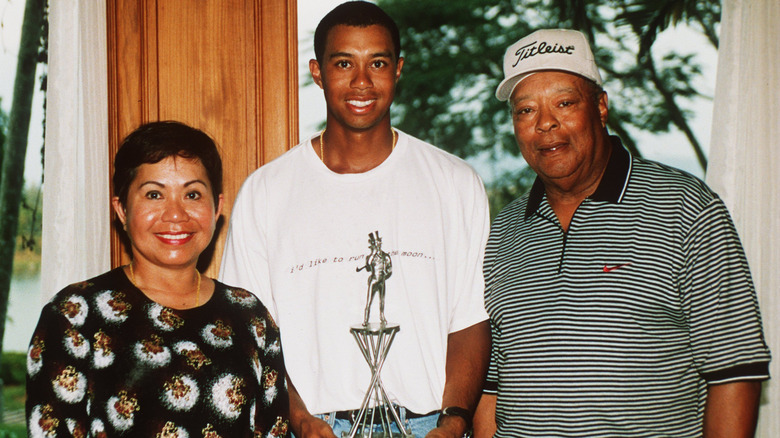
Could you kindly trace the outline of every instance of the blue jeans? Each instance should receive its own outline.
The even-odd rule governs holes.
[[[402,407],[397,407],[399,416],[406,430],[417,438],[424,438],[436,425],[439,414],[437,413],[417,418],[406,418],[406,409]],[[352,426],[352,421],[346,420],[336,419],[335,412],[333,413],[314,415],[327,422],[332,428],[336,437],[341,438],[343,433],[348,435]],[[393,433],[401,433],[394,421],[392,422],[391,427]],[[377,432],[381,432],[381,426],[375,424],[374,429]]]

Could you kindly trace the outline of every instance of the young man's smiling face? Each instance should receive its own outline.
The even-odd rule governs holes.
[[[400,76],[404,58],[397,58],[390,33],[385,27],[378,25],[359,27],[339,25],[332,28],[328,34],[321,66],[314,60],[310,60],[310,69],[314,82],[323,89],[327,107],[328,128],[334,123],[350,130],[368,130],[385,123],[389,126],[389,109],[394,97],[396,83]]]

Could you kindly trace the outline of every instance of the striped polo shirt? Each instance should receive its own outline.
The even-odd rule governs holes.
[[[543,183],[537,178],[532,190],[503,209],[494,222],[485,255],[486,303],[493,330],[493,348],[486,392],[497,394],[496,418],[499,437],[599,436],[632,437],[700,437],[707,384],[768,379],[769,352],[764,339],[756,295],[742,247],[725,205],[702,181],[681,171],[654,162],[630,156],[616,137],[612,137],[612,153],[603,177],[595,193],[583,201],[574,214],[568,232],[564,232],[545,196]]]

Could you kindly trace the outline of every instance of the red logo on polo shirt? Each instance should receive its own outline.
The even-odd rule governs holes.
[[[603,272],[611,272],[623,267],[630,265],[630,263],[623,263],[625,264],[621,264],[613,266],[604,265],[603,270]]]

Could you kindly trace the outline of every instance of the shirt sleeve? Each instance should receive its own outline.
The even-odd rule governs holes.
[[[271,291],[269,268],[267,250],[267,237],[264,226],[266,217],[264,213],[266,186],[256,172],[246,180],[239,192],[232,209],[229,227],[222,259],[219,277],[220,281],[231,286],[243,288],[257,296],[266,307],[273,318],[278,321],[278,313]]]
[[[497,395],[498,383],[498,370],[497,361],[499,354],[497,342],[491,342],[491,348],[490,357],[487,377],[483,388],[483,392],[488,394]],[[497,328],[491,319],[490,323],[491,331],[491,339],[498,339]]]
[[[27,351],[27,386],[26,413],[28,430],[31,436],[86,436],[88,424],[87,395],[89,384],[86,372],[90,349],[89,340],[82,333],[83,316],[87,313],[86,302],[80,295],[68,294],[63,291],[44,307]]]
[[[740,380],[761,380],[769,378],[768,367],[770,356],[764,337],[757,298],[745,255],[733,223],[725,206],[720,199],[715,198],[698,216],[683,244],[684,258],[683,273],[680,280],[683,307],[688,318],[694,360],[700,374],[710,385]]]

